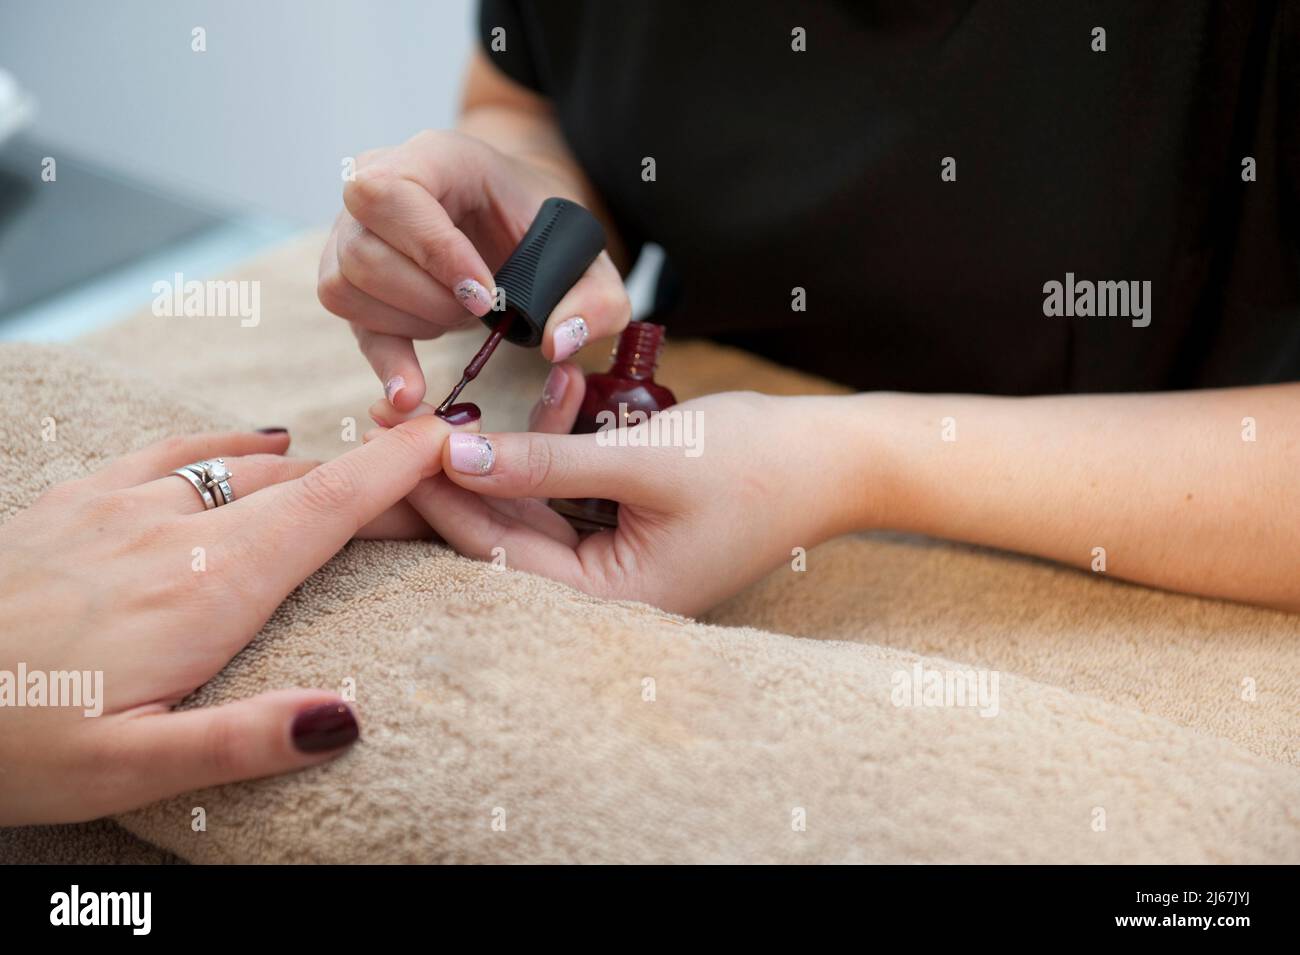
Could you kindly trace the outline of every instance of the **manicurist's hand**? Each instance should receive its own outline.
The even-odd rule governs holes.
[[[837,397],[793,398],[723,395],[681,404],[670,411],[699,409],[704,424],[702,454],[688,459],[680,448],[603,446],[595,435],[495,434],[448,443],[446,473],[419,486],[409,499],[446,539],[467,554],[486,557],[501,545],[511,565],[558,578],[596,594],[637,599],[688,612],[707,607],[785,560],[793,549],[847,530],[882,528],[1017,552],[1156,587],[1300,612],[1300,501],[1295,478],[1300,456],[1300,384],[1127,395],[1072,395],[1025,398],[877,392]],[[590,496],[622,501],[620,527],[581,542],[538,498]],[[576,367],[554,368],[531,424],[533,431],[568,432],[584,385]],[[394,536],[411,536],[411,512],[401,511],[383,531]]]
[[[283,432],[206,434],[170,439],[121,458],[87,477],[57,485],[0,530],[0,825],[87,820],[197,788],[296,770],[333,758],[358,738],[358,721],[333,690],[285,689],[218,707],[172,712],[170,708],[208,680],[251,640],[284,597],[355,535],[393,521],[391,507],[441,468],[441,447],[451,427],[428,415],[387,431],[364,446],[322,465],[283,456],[290,437]],[[207,509],[197,487],[171,470],[219,456],[229,470],[233,500]],[[84,694],[78,706],[54,705],[72,697],[36,696],[32,681],[75,672],[82,675]]]
[[[322,252],[317,294],[327,310],[348,320],[395,410],[412,411],[425,396],[426,384],[411,340],[434,338],[449,330],[476,326],[492,305],[493,274],[522,237],[546,198],[566,196],[590,207],[597,202],[569,153],[547,102],[509,80],[478,55],[471,67],[461,131],[424,131],[402,145],[369,151],[358,158],[354,178],[343,186],[344,207]],[[631,307],[619,274],[608,253],[601,254],[548,318],[541,349],[546,358],[561,362],[589,340],[616,334],[629,322]]]
[[[678,404],[670,412],[693,417],[694,450],[679,446],[637,446],[652,433],[650,423],[626,430],[624,447],[602,442],[601,436],[540,433],[566,430],[582,397],[583,377],[575,366],[556,367],[531,422],[534,433],[454,434],[444,449],[444,473],[438,480],[422,482],[407,500],[451,546],[468,555],[489,560],[500,547],[508,566],[545,575],[600,597],[637,600],[689,615],[704,610],[792,558],[793,548],[808,547],[871,519],[864,514],[866,495],[844,489],[854,463],[838,448],[828,414],[839,398],[774,398],[751,393],[722,394]],[[619,501],[619,527],[580,538],[564,519],[546,506],[547,498],[603,498]]]

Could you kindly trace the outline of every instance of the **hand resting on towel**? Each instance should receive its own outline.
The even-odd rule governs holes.
[[[0,763],[0,825],[82,821],[134,808],[174,794],[223,783],[298,770],[336,757],[358,738],[357,719],[333,690],[286,688],[223,706],[172,712],[173,707],[214,675],[254,637],[284,597],[355,536],[393,536],[408,492],[441,469],[441,447],[452,427],[428,415],[325,464],[282,456],[290,443],[285,432],[203,434],[172,438],[115,460],[94,474],[54,486],[27,510],[0,526]],[[229,467],[233,500],[206,510],[199,490],[171,470],[218,456]]]

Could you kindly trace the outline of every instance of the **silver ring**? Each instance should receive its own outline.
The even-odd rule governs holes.
[[[229,481],[232,475],[221,457],[197,462],[186,466],[174,473],[185,472],[197,482],[196,487],[201,487],[206,495],[205,504],[208,498],[212,499],[212,507],[217,507],[234,502],[235,495]]]
[[[201,478],[187,468],[178,468],[170,473],[182,477],[189,481],[202,498],[205,510],[212,509],[217,506],[213,497]]]
[[[202,468],[205,484],[213,495],[217,506],[234,502],[235,495],[229,481],[233,473],[226,467],[223,457],[199,462],[195,466]]]
[[[223,499],[221,503],[228,504],[234,501],[235,497],[232,487],[227,480],[217,481],[217,486],[221,493]]]

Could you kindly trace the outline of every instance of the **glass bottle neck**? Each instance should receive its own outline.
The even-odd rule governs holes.
[[[661,353],[664,334],[664,326],[645,322],[631,322],[621,335],[615,350],[611,373],[635,379],[652,379]]]

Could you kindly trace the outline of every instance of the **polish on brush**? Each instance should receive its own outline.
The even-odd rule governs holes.
[[[585,208],[567,199],[549,198],[544,202],[525,235],[495,276],[498,293],[494,298],[503,304],[481,317],[492,332],[465,369],[461,380],[435,412],[446,419],[463,389],[475,379],[503,339],[527,348],[541,345],[546,319],[604,248],[605,238],[602,226]]]
[[[511,327],[514,317],[512,313],[506,313],[489,335],[485,342],[464,369],[462,377],[459,382],[439,405],[436,411],[437,415],[446,417],[449,410],[464,388],[475,379]]]

